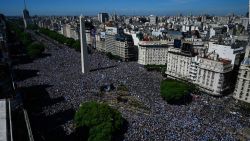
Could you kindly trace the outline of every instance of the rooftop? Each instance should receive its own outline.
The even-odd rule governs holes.
[[[140,41],[139,44],[141,46],[167,46],[167,42],[165,41]]]

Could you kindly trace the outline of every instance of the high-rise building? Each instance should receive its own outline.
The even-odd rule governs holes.
[[[85,23],[84,18],[82,15],[78,18],[80,18],[80,35],[81,51],[81,61],[82,69],[82,73],[87,73],[89,71],[88,64],[88,56],[87,47],[86,38],[85,27]]]
[[[157,16],[151,15],[149,16],[150,22],[150,24],[153,25],[157,24],[157,20],[158,20]]]
[[[27,28],[27,27],[30,22],[30,17],[28,9],[27,11],[26,0],[24,0],[24,5],[25,7],[23,11],[23,15],[24,27]]]
[[[98,20],[102,23],[104,23],[108,21],[109,20],[109,16],[108,13],[99,13],[98,16]]]

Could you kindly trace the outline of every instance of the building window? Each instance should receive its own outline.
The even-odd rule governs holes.
[[[214,79],[214,77],[215,73],[213,71],[212,73],[212,79]]]
[[[245,79],[247,76],[247,72],[245,72],[243,76]]]

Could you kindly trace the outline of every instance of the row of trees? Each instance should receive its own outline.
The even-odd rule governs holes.
[[[81,104],[81,105],[79,109],[76,113],[74,118],[74,122],[76,127],[76,129],[87,128],[88,134],[88,141],[111,141],[115,139],[115,135],[119,134],[121,132],[124,125],[124,121],[125,121],[122,117],[119,111],[113,109],[106,104],[103,104],[95,102],[88,102]],[[84,136],[84,133],[81,134]]]
[[[62,44],[66,44],[66,45],[75,49],[76,51],[80,51],[80,42],[79,40],[75,40],[72,38],[65,37],[65,36],[58,33],[54,31],[48,29],[42,28],[40,28],[39,31],[40,33],[44,34],[49,37],[57,41]]]
[[[166,68],[166,65],[145,65],[144,68],[148,70],[146,71],[152,71],[165,72]]]
[[[11,30],[14,31],[17,37],[21,43],[22,46],[25,47],[26,52],[29,57],[32,58],[36,58],[40,56],[41,56],[45,49],[44,45],[41,43],[34,41],[31,36],[30,33],[25,32],[22,28],[19,27],[17,23],[14,22],[10,23],[9,21],[8,25]]]

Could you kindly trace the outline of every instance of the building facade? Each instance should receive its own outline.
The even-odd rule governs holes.
[[[158,20],[157,16],[151,15],[149,17],[150,24],[153,25],[157,24],[157,20]]]
[[[241,66],[240,67],[240,68],[237,81],[234,93],[234,96],[233,96],[235,99],[249,103],[250,103],[250,96],[249,98],[250,90],[250,62],[249,62],[250,60],[244,60]]]
[[[189,74],[190,69],[189,68],[191,64],[192,59],[192,55],[188,54],[182,52],[180,48],[177,48],[171,47],[168,49],[167,60],[167,68],[165,73],[171,78],[175,78],[185,80],[189,80],[190,72]]]
[[[98,20],[102,23],[104,23],[108,21],[109,20],[109,16],[108,13],[99,13],[98,16]]]
[[[214,52],[213,54],[209,54],[209,56],[194,56],[194,54],[184,51],[180,48],[169,47],[168,51],[167,60],[167,69],[165,73],[166,73],[169,78],[178,79],[190,82],[197,85],[200,89],[200,90],[210,94],[212,95],[219,96],[230,90],[230,83],[231,73],[233,68],[230,60],[219,58],[219,55]]]
[[[105,39],[105,32],[100,32],[100,33],[95,35],[96,47],[97,50],[102,52],[106,52]]]
[[[250,103],[250,71],[250,45],[248,45],[248,48],[246,50],[245,58],[242,62],[240,67],[236,84],[233,97],[238,100],[241,101],[245,102]]]
[[[218,96],[222,95],[226,92],[230,90],[230,80],[232,69],[233,68],[230,60],[227,60],[219,58],[218,54],[213,54],[213,55],[207,58],[200,58],[196,63],[198,64],[197,68],[195,84],[197,84],[200,88],[203,91],[210,94]]]
[[[167,43],[164,43],[160,41],[140,41],[138,47],[138,63],[142,65],[165,65],[167,61],[168,46]]]
[[[243,57],[244,55],[244,48],[242,45],[240,48],[240,46],[236,48],[232,48],[234,47],[228,45],[224,45],[216,44],[212,42],[209,42],[209,45],[208,52],[214,52],[214,51],[222,58],[229,59],[227,60],[232,60],[232,65],[234,65],[239,66],[240,64],[240,59],[243,53]]]
[[[116,34],[115,37],[115,45],[113,49],[111,51],[112,54],[116,55],[121,57],[123,61],[130,61],[135,59],[136,55],[136,48],[135,48],[132,36],[127,34]]]

